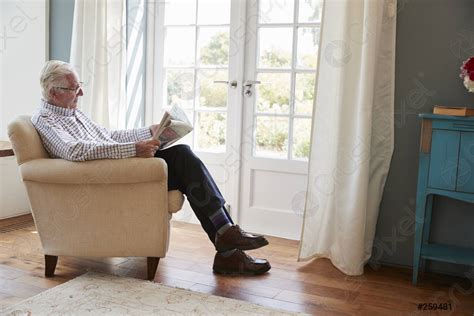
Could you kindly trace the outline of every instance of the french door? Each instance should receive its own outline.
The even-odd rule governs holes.
[[[227,201],[233,218],[247,230],[294,239],[299,239],[307,178],[307,168],[320,22],[320,1],[307,0],[174,0],[164,2],[156,8],[157,17],[154,21],[154,77],[155,97],[152,108],[154,122],[159,120],[163,112],[176,103],[184,108],[194,125],[194,132],[181,141],[190,145],[209,168]],[[175,218],[181,220],[197,221],[187,205]]]

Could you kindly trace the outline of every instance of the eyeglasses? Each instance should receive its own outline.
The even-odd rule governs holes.
[[[75,88],[58,87],[54,87],[54,88],[70,91],[74,91],[76,95],[77,94],[79,93],[79,92],[82,88],[83,82],[79,82],[79,85]]]

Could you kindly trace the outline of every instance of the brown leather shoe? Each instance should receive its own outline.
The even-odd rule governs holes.
[[[215,273],[224,274],[254,275],[259,275],[264,273],[271,269],[271,265],[267,260],[263,259],[257,259],[250,256],[241,250],[236,249],[234,253],[228,257],[224,257],[221,253],[217,252],[214,259],[213,270]]]
[[[248,250],[256,249],[264,246],[269,244],[265,237],[261,235],[257,235],[245,232],[238,225],[234,225],[229,228],[221,235],[217,234],[216,236],[215,245],[217,251],[221,252],[233,249]]]

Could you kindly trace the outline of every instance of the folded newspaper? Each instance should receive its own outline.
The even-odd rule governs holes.
[[[164,149],[168,147],[189,133],[193,130],[193,128],[186,115],[184,111],[178,106],[174,105],[171,110],[165,112],[161,121],[159,124],[159,128],[157,132],[153,136],[153,138],[160,141],[160,149]]]

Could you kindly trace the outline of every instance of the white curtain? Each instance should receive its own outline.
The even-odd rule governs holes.
[[[105,127],[113,129],[125,128],[126,108],[125,84],[126,70],[126,29],[125,18],[126,2],[117,0],[76,0],[75,3],[70,62],[76,69],[84,84],[84,95],[81,99],[81,109],[95,121]]]
[[[316,84],[312,140],[309,166],[308,189],[299,254],[300,261],[321,257],[329,258],[336,267],[348,275],[360,275],[371,254],[379,208],[394,146],[394,87],[396,0],[326,0],[323,11],[318,69]]]

